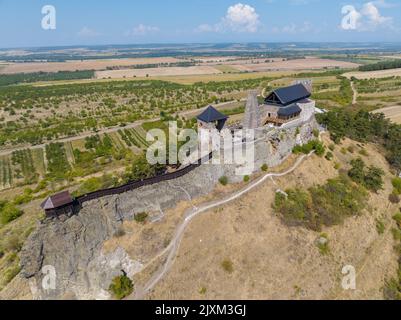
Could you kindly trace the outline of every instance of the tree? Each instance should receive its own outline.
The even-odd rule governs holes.
[[[352,168],[349,170],[348,174],[351,179],[355,182],[359,184],[363,184],[364,180],[364,174],[365,164],[361,158],[357,158],[359,159],[352,160],[351,163]]]
[[[364,186],[369,190],[373,191],[377,193],[379,190],[383,189],[383,185],[384,183],[382,177],[384,175],[384,171],[378,167],[370,166],[364,178]]]
[[[109,288],[109,289],[113,294],[116,298],[120,300],[126,297],[132,293],[134,288],[132,280],[124,273],[124,275],[114,278]]]
[[[132,180],[140,180],[150,178],[155,176],[161,172],[164,171],[165,167],[166,166],[158,164],[156,165],[150,165],[146,159],[146,155],[142,154],[141,156],[137,157],[132,166],[131,171],[129,174],[129,179]]]
[[[370,191],[377,192],[383,188],[384,183],[382,178],[384,174],[383,170],[379,168],[374,166],[370,166],[366,172],[365,168],[365,164],[361,158],[356,159],[351,161],[352,167],[348,173],[349,177],[355,182],[363,186]]]

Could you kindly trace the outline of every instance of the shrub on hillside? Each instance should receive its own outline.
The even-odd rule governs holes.
[[[277,193],[273,207],[282,217],[285,222],[290,225],[301,225],[313,230],[320,231],[323,225],[328,226],[336,225],[342,223],[345,218],[360,214],[365,207],[367,198],[367,193],[363,188],[353,183],[350,179],[345,176],[341,176],[335,179],[328,180],[326,184],[313,187],[307,190],[303,190],[298,188],[286,190],[287,196],[281,193]]]
[[[400,195],[401,195],[401,178],[397,177],[392,180],[392,184],[394,189],[394,193]]]
[[[233,273],[234,269],[232,261],[229,259],[225,259],[222,263],[222,265],[221,263],[223,269],[228,273]]]
[[[323,114],[317,115],[317,119],[322,125],[326,126],[330,133],[333,140],[340,140],[345,137],[364,143],[367,142],[378,143],[384,148],[386,158],[392,167],[399,171],[401,168],[401,125],[391,123],[383,114],[374,114],[367,111],[352,112],[344,109],[335,109]]]
[[[224,186],[226,186],[228,183],[228,178],[226,176],[222,176],[219,180],[219,183]]]
[[[16,219],[22,215],[23,211],[18,208],[12,203],[5,201],[4,201],[0,203],[0,223],[2,224],[6,224]]]
[[[361,158],[357,158],[359,159],[352,160],[351,163],[352,168],[348,172],[349,177],[355,182],[363,186],[369,190],[375,192],[377,192],[382,189],[384,184],[383,179],[384,171],[378,167],[372,166],[366,169],[365,168],[365,164]]]
[[[145,212],[141,212],[143,213],[139,213],[135,214],[134,219],[136,222],[141,223],[145,223],[148,217],[148,214]]]
[[[293,152],[295,154],[301,154],[299,153],[307,154],[312,153],[310,152],[315,151],[316,155],[321,156],[323,156],[325,152],[325,148],[322,142],[321,142],[317,140],[313,140],[303,145],[298,145],[294,147]]]
[[[328,151],[330,152],[327,152],[325,158],[329,161],[331,161],[333,158],[334,157],[332,152]]]
[[[124,275],[114,278],[109,288],[109,290],[115,297],[115,298],[120,300],[126,297],[132,293],[134,288],[132,280],[129,278],[124,274]]]

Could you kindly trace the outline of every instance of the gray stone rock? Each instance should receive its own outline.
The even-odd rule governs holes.
[[[186,175],[175,180],[163,182],[135,190],[119,195],[111,196],[85,203],[78,215],[47,221],[39,225],[26,242],[20,256],[22,269],[21,274],[24,278],[30,279],[30,283],[36,283],[35,298],[40,299],[59,299],[67,297],[73,297],[77,299],[109,299],[107,289],[114,277],[121,274],[122,269],[132,276],[141,269],[141,262],[129,256],[120,248],[109,254],[104,254],[102,250],[104,242],[113,237],[120,228],[124,220],[132,220],[135,214],[142,212],[162,212],[167,209],[175,207],[179,201],[185,201],[208,194],[216,186],[220,177],[227,176],[230,182],[242,181],[243,177],[236,175],[236,166],[232,164],[216,165],[203,165]],[[317,128],[317,122],[313,119],[300,127],[287,128],[286,130],[258,129],[255,147],[255,162],[254,171],[260,171],[264,164],[273,167],[279,165],[291,154],[294,147],[300,141],[304,143],[313,139],[313,129]],[[56,273],[56,290],[44,290],[41,285],[43,278],[42,270],[43,266],[54,266]]]

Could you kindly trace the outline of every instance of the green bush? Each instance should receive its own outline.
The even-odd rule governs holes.
[[[134,160],[131,171],[127,176],[127,180],[135,181],[150,178],[158,175],[159,174],[164,172],[167,166],[158,164],[156,165],[150,165],[148,161],[147,162],[146,154],[142,154],[134,159]]]
[[[144,212],[140,213],[135,214],[134,219],[136,222],[141,223],[145,223],[148,217],[148,213]]]
[[[313,140],[303,145],[298,145],[294,147],[293,152],[295,154],[303,153],[304,154],[308,154],[312,152],[313,151],[315,151],[315,154],[319,156],[323,156],[325,152],[325,148],[321,141],[315,140]]]
[[[229,259],[225,259],[222,263],[222,265],[221,263],[223,269],[228,273],[233,273],[234,269],[232,261]]]
[[[328,180],[326,184],[313,187],[307,190],[295,189],[286,190],[288,197],[281,193],[277,193],[273,207],[278,214],[279,212],[285,223],[292,225],[301,225],[313,230],[320,231],[323,225],[328,226],[336,225],[342,223],[345,218],[360,214],[366,205],[367,195],[366,191],[361,187],[353,183],[350,179],[345,176],[341,176],[335,179]]]
[[[383,189],[384,182],[383,181],[384,171],[381,169],[377,167],[371,166],[373,167],[369,167],[364,179],[364,186],[369,190],[374,192],[378,192],[378,191]]]
[[[245,182],[249,182],[250,181],[250,177],[247,175],[243,177],[243,181]]]
[[[132,293],[134,288],[132,280],[125,275],[124,275],[114,278],[109,288],[109,290],[115,297],[116,298],[120,300],[128,296]]]
[[[385,226],[383,221],[381,220],[377,220],[376,223],[376,229],[379,235],[380,235],[384,234],[385,230]]]
[[[396,194],[400,195],[401,193],[401,178],[397,177],[392,180],[392,183],[395,193]]]
[[[18,275],[21,270],[21,268],[18,263],[12,266],[7,268],[4,272],[3,278],[4,276],[3,285],[7,285],[9,283]]]
[[[228,178],[226,176],[222,176],[219,180],[219,183],[224,186],[226,186],[228,183]]]
[[[367,157],[369,156],[368,152],[364,149],[361,149],[359,152],[360,155]]]
[[[328,151],[330,152],[327,152],[325,158],[329,161],[331,161],[332,160],[334,156],[332,152]]]
[[[103,176],[90,178],[83,182],[76,193],[73,194],[76,196],[82,195],[86,194],[103,189],[107,189],[118,185],[118,178],[108,174],[104,174]]]
[[[7,202],[3,202],[1,203],[0,204],[0,223],[2,224],[6,224],[16,219],[22,215],[23,211],[18,208],[12,203]]]
[[[393,216],[393,220],[397,223],[398,227],[401,229],[401,213],[398,213]]]
[[[268,171],[268,167],[267,164],[263,164],[261,168],[261,169],[263,172],[267,172]]]
[[[382,189],[384,184],[383,179],[384,171],[377,167],[372,166],[365,170],[365,164],[361,158],[357,158],[359,159],[352,160],[351,163],[352,168],[348,172],[349,177],[355,182],[363,186],[369,190],[375,192],[377,192]]]
[[[31,189],[26,189],[23,194],[19,195],[16,196],[13,201],[16,205],[20,205],[28,203],[33,199],[32,192],[28,191]]]
[[[370,142],[380,144],[385,151],[385,155],[387,160],[392,167],[399,171],[401,168],[401,125],[391,123],[383,114],[374,114],[364,110],[357,112],[353,112],[349,110],[341,109],[336,109],[323,114],[317,115],[317,119],[321,124],[326,126],[330,133],[333,140],[341,140],[344,136],[362,143]]]

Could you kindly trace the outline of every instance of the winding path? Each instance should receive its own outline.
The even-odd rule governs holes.
[[[353,100],[352,104],[354,105],[357,104],[358,93],[355,87],[355,84],[352,80],[351,83],[351,88],[353,92]]]
[[[187,227],[194,218],[202,213],[228,203],[234,201],[255,188],[267,180],[276,177],[281,177],[290,174],[298,168],[305,158],[310,157],[314,152],[309,153],[311,154],[301,156],[291,168],[282,173],[270,173],[252,182],[244,188],[232,194],[224,199],[203,204],[201,207],[194,207],[186,213],[186,217],[179,227],[178,227],[170,244],[159,254],[152,260],[152,262],[161,257],[168,252],[167,258],[164,264],[151,278],[143,288],[138,287],[133,295],[127,298],[133,300],[140,300],[144,298],[146,294],[150,292],[168,272],[172,267],[183,236]]]

